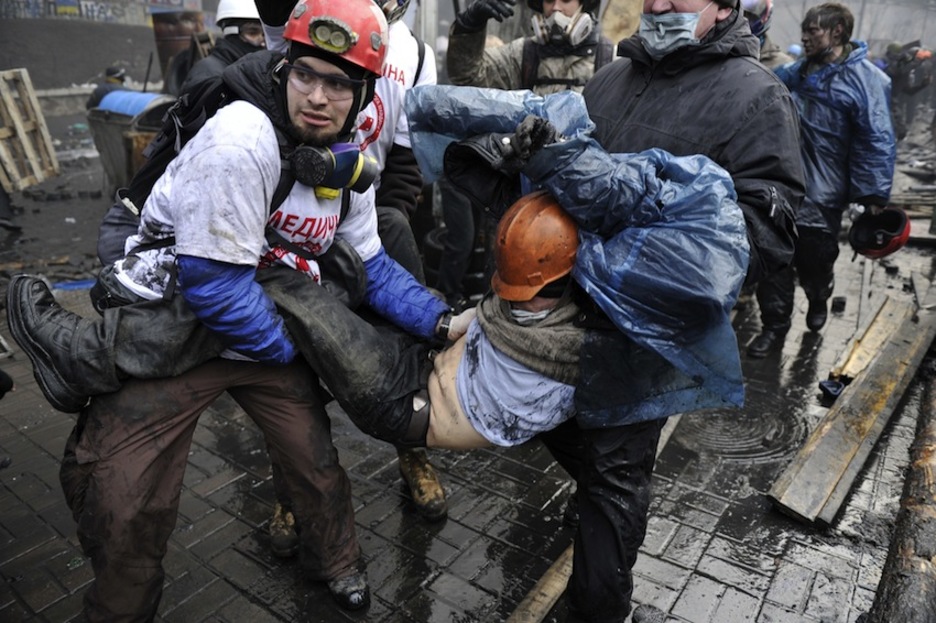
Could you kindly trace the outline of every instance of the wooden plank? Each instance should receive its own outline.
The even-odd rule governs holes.
[[[860,373],[880,351],[889,336],[893,334],[913,314],[913,307],[909,303],[899,302],[888,296],[885,296],[862,334],[851,342],[849,347],[830,372],[829,378],[847,383],[856,378]]]
[[[889,419],[892,415],[936,334],[936,313],[929,305],[936,301],[935,288],[930,288],[923,308],[914,320],[907,320],[888,337],[872,360],[846,389],[809,437],[792,462],[773,484],[767,496],[781,511],[809,524],[830,525]]]
[[[0,181],[7,192],[21,190],[58,174],[59,165],[52,145],[52,141],[26,68],[0,71],[0,166],[3,170]]]

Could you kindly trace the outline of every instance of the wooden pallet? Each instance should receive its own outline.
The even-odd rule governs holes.
[[[0,71],[0,183],[6,192],[20,191],[59,174],[59,166],[48,130],[26,68]]]

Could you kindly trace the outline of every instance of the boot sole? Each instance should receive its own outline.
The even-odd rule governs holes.
[[[56,410],[67,413],[77,413],[88,403],[88,397],[72,392],[53,366],[48,364],[49,354],[37,343],[33,341],[26,328],[19,306],[19,299],[25,284],[31,283],[32,278],[20,275],[13,277],[9,284],[7,294],[7,319],[12,336],[29,358],[33,366],[34,377],[45,398]]]

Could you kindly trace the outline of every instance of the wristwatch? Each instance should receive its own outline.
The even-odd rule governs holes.
[[[450,329],[453,316],[452,312],[445,312],[442,316],[439,322],[436,332],[437,337],[444,341],[448,340],[448,336]]]

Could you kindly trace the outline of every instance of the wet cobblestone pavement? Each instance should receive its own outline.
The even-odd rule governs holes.
[[[352,480],[358,532],[367,561],[374,602],[365,614],[347,614],[334,606],[324,586],[301,578],[297,563],[273,557],[264,528],[271,515],[273,495],[268,462],[258,430],[231,400],[222,400],[202,416],[191,451],[179,517],[166,561],[168,579],[159,614],[163,621],[453,623],[504,621],[572,540],[572,530],[562,524],[562,511],[573,485],[540,444],[534,442],[512,450],[430,451],[448,494],[449,517],[431,524],[420,519],[400,479],[395,448],[364,436],[332,405],[334,441]],[[833,314],[819,335],[805,331],[805,300],[798,290],[796,316],[782,352],[762,360],[744,359],[748,401],[743,411],[682,416],[656,465],[650,528],[636,568],[635,602],[656,605],[672,620],[686,623],[781,622],[852,623],[870,608],[887,553],[920,402],[920,383],[915,381],[875,449],[837,520],[828,531],[807,527],[773,509],[765,494],[827,410],[818,401],[818,381],[825,378],[856,330],[863,266],[843,245],[834,295],[846,297],[845,311]],[[0,401],[0,463],[10,461],[0,472],[0,621],[76,621],[92,572],[76,541],[74,524],[57,483],[58,463],[74,418],[52,410],[36,387],[27,358],[11,340],[5,322],[0,322],[0,334],[13,351],[0,364],[14,378],[18,388]],[[0,240],[0,289],[5,290],[6,277],[23,269],[42,273],[64,287],[94,274],[94,231],[108,201],[88,198],[43,203],[17,196],[23,233]],[[914,244],[871,271],[871,296],[912,297],[906,286],[913,272],[933,278],[933,255],[929,246]],[[735,324],[742,350],[760,328],[755,303],[738,313]],[[85,289],[56,289],[63,305],[91,316]],[[101,181],[93,158],[67,184],[90,190]],[[565,619],[561,601],[544,620],[555,623]],[[929,358],[918,377],[931,374]]]

